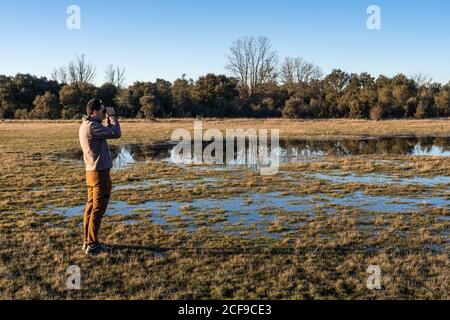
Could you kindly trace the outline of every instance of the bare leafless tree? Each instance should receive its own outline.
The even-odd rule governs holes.
[[[108,83],[114,84],[115,82],[115,67],[111,64],[110,64],[106,67],[105,72],[105,82]]]
[[[260,85],[275,79],[278,59],[276,51],[272,50],[270,42],[267,37],[244,37],[233,42],[228,59],[227,69],[238,79],[243,90],[250,95],[256,92]]]
[[[94,65],[86,61],[84,54],[80,56],[78,54],[74,62],[70,62],[68,68],[67,67],[68,76],[70,83],[90,83],[94,80],[96,69]]]
[[[96,68],[92,63],[87,62],[84,55],[77,55],[76,60],[69,63],[67,67],[62,66],[58,68],[55,68],[51,74],[52,79],[64,84],[71,83],[92,83],[95,76]]]
[[[117,65],[116,67],[111,64],[109,65],[108,65],[105,71],[105,82],[108,83],[114,84],[117,88],[121,88],[123,85],[125,78],[125,68],[121,68]]]
[[[51,74],[51,79],[59,82],[63,84],[67,84],[68,82],[68,76],[67,69],[63,66],[62,66],[58,68],[55,68]]]
[[[433,81],[432,77],[430,75],[421,73],[418,73],[412,76],[412,78],[413,80],[419,88],[420,87],[425,86],[425,87],[430,85]]]
[[[284,61],[280,69],[280,79],[282,83],[286,85],[290,85],[302,82],[306,83],[310,83],[311,81],[320,79],[323,75],[321,68],[313,63],[307,61],[302,58],[295,58],[287,57]]]
[[[283,84],[287,85],[291,85],[295,83],[295,62],[293,58],[287,57],[282,64],[280,68],[280,79]]]

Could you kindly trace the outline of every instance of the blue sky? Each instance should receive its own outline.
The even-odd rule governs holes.
[[[85,54],[88,60],[97,66],[96,83],[103,82],[105,65],[115,64],[126,68],[126,84],[136,81],[154,81],[157,77],[173,81],[184,73],[195,79],[200,75],[208,73],[225,73],[226,56],[232,41],[245,35],[268,36],[282,61],[285,56],[301,56],[318,64],[327,72],[334,68],[340,68],[348,72],[369,72],[373,75],[385,74],[391,76],[400,72],[410,75],[421,72],[432,76],[435,81],[446,83],[450,80],[450,0],[370,0],[317,0],[313,1],[291,0],[196,0],[149,0],[120,0],[70,0],[0,0],[0,74],[14,75],[18,72],[49,76],[54,67],[67,64],[78,54]],[[367,15],[366,10],[371,3],[381,7],[382,30],[371,31],[366,28]],[[81,30],[69,31],[66,27],[66,8],[73,3],[81,8]]]

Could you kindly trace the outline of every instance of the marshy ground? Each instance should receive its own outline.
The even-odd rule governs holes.
[[[202,299],[220,298],[233,299],[426,299],[430,298],[449,299],[450,285],[450,155],[450,120],[396,121],[377,122],[342,120],[315,121],[271,120],[204,120],[203,128],[279,128],[282,137],[297,142],[285,149],[304,150],[305,141],[316,141],[307,145],[309,156],[283,163],[277,176],[260,176],[259,171],[244,166],[222,167],[176,165],[167,157],[149,156],[145,146],[168,140],[173,130],[181,127],[192,129],[193,119],[122,123],[123,138],[111,144],[119,157],[112,175],[114,186],[110,207],[102,225],[101,240],[114,247],[111,254],[94,258],[87,258],[81,250],[81,222],[86,194],[83,167],[76,152],[78,145],[78,122],[0,122],[0,220],[1,232],[0,299]],[[66,268],[70,265],[80,266],[82,274],[82,286],[80,291],[68,291],[66,287]],[[366,285],[368,265],[378,265],[382,273],[382,290],[369,290]],[[344,141],[344,152],[322,152],[337,139]],[[381,142],[371,143],[374,136]],[[127,154],[122,150],[135,150]]]

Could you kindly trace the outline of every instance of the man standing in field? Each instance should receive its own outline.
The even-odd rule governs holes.
[[[83,117],[79,132],[80,143],[83,151],[86,172],[87,196],[87,202],[84,215],[83,251],[89,255],[96,255],[110,250],[107,246],[99,242],[98,236],[102,218],[107,208],[112,187],[110,176],[110,170],[112,167],[112,160],[110,152],[108,148],[107,139],[117,139],[121,137],[121,130],[119,122],[112,107],[105,107],[99,99],[91,99],[87,105],[86,110],[87,115]],[[108,115],[108,126],[103,125],[102,122]]]

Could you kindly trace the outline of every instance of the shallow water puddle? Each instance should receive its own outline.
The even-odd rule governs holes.
[[[273,193],[267,194],[256,193],[241,197],[236,197],[225,199],[197,199],[191,202],[163,201],[150,201],[140,204],[135,204],[131,205],[124,201],[112,201],[108,208],[107,215],[128,215],[140,213],[149,213],[151,221],[156,224],[168,227],[168,229],[175,226],[169,220],[174,217],[179,217],[186,221],[189,231],[194,231],[196,227],[194,219],[197,214],[208,214],[207,218],[222,216],[224,220],[218,220],[219,227],[214,229],[221,229],[225,222],[228,224],[235,225],[239,224],[247,227],[251,227],[276,221],[276,215],[273,213],[278,211],[289,212],[311,211],[314,207],[312,203],[312,197],[306,197],[286,196],[280,197],[280,193]],[[70,208],[48,208],[37,213],[50,212],[63,215],[67,217],[79,216],[83,214],[85,204]]]
[[[341,206],[347,206],[360,209],[366,211],[372,211],[394,213],[403,213],[419,211],[422,206],[431,207],[436,207],[450,209],[450,200],[437,197],[429,197],[421,199],[415,199],[403,197],[375,196],[371,196],[365,195],[361,192],[356,192],[341,198],[330,197],[326,195],[322,197],[334,204]]]
[[[280,139],[279,146],[275,151],[281,163],[288,163],[304,161],[323,157],[328,155],[337,156],[368,155],[404,155],[427,156],[450,156],[450,137],[425,137],[421,138],[413,137],[366,137],[362,139],[338,139],[316,140],[294,139]],[[127,145],[123,146],[110,146],[114,169],[123,169],[136,162],[151,161],[162,161],[179,164],[186,163],[179,154],[174,153],[175,142],[162,142],[160,143]],[[254,146],[247,141],[241,145],[234,143],[234,160],[226,164],[231,167],[240,166],[258,167],[258,161],[254,161],[262,152],[259,146]],[[79,149],[59,156],[59,158],[82,160],[83,156]],[[209,144],[204,142],[201,147],[203,152]],[[193,163],[196,156],[193,152],[190,163]],[[226,150],[224,150],[224,164],[225,160]]]
[[[306,177],[329,181],[336,183],[350,183],[373,184],[389,184],[412,185],[422,185],[426,186],[445,185],[450,184],[450,176],[419,177],[404,178],[396,177],[389,176],[381,174],[371,174],[361,175],[353,174],[339,175],[339,172],[336,171],[329,175],[321,173],[311,173],[305,174]]]
[[[256,230],[260,234],[266,234],[268,226],[276,222],[280,223],[287,229],[282,231],[296,230],[307,219],[314,217],[316,210],[325,210],[329,215],[337,210],[336,206],[355,208],[367,211],[372,211],[392,213],[404,213],[421,211],[422,206],[450,209],[450,200],[439,198],[413,199],[409,198],[400,198],[384,196],[369,196],[359,192],[347,195],[343,199],[321,194],[313,196],[308,195],[304,196],[286,195],[279,193],[255,193],[224,199],[196,199],[191,202],[165,201],[149,201],[144,203],[131,205],[124,201],[112,201],[108,209],[108,215],[131,215],[141,213],[148,214],[152,222],[163,227],[169,231],[178,228],[177,222],[182,225],[189,231],[194,231],[200,226],[209,226],[218,231],[232,232],[239,228]],[[84,204],[70,208],[54,208],[50,207],[37,213],[50,212],[63,215],[67,217],[79,216],[83,214]],[[276,236],[278,232],[274,231],[270,233]]]
[[[215,187],[216,183],[224,181],[222,178],[204,177],[205,178],[187,180],[177,179],[168,180],[170,179],[159,179],[147,180],[140,181],[136,183],[122,184],[115,185],[113,188],[113,191],[128,190],[136,190],[143,189],[154,186],[169,185],[184,187],[193,187],[199,184],[204,185],[210,187]]]

